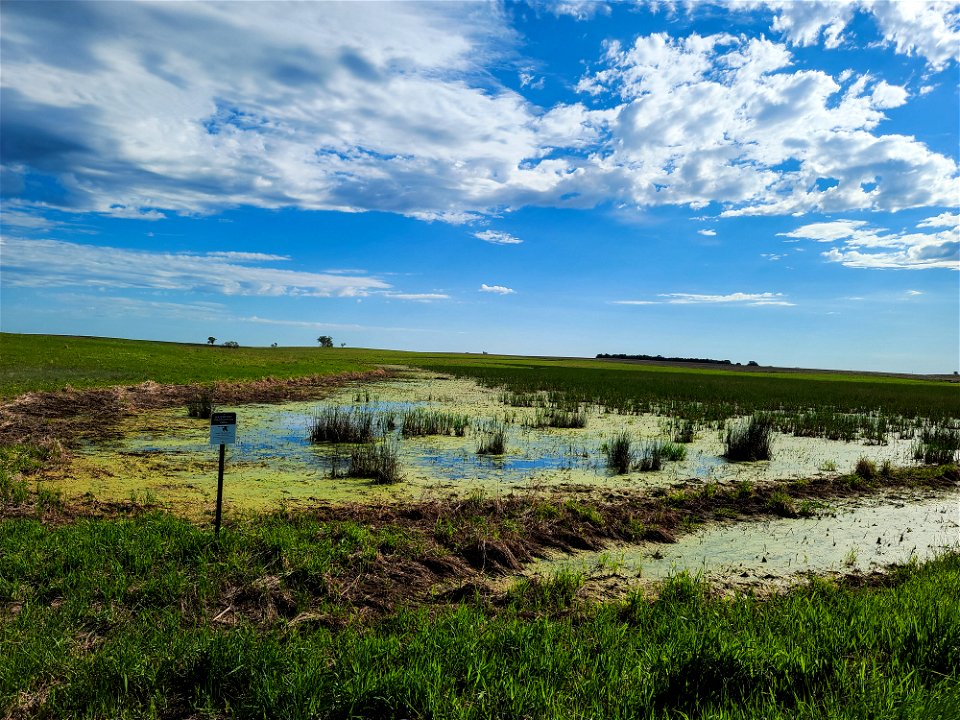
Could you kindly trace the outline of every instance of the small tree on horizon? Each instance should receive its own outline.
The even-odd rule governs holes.
[[[321,347],[328,348],[333,347],[333,341],[332,336],[322,335],[317,338],[317,342],[319,343]]]
[[[216,344],[216,338],[212,336],[209,336],[207,340],[207,344],[212,345]]]

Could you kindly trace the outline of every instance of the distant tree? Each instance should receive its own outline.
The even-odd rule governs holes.
[[[759,366],[757,362],[752,360],[748,362],[748,366],[752,367],[756,367]]]
[[[207,343],[210,345],[214,345],[216,342],[216,338],[212,336],[208,336]]]
[[[272,349],[273,348],[275,348],[279,345],[275,342],[271,344]]]
[[[226,341],[222,343],[222,346],[226,348],[239,348],[240,346],[238,342],[234,341],[230,340],[232,341]]]
[[[317,338],[317,342],[319,343],[321,347],[328,348],[333,347],[333,340],[331,336],[322,335]]]
[[[341,348],[343,348],[347,345],[346,344],[345,342],[341,342],[340,345]]]

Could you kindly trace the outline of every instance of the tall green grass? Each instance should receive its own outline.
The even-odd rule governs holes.
[[[469,423],[469,418],[466,414],[448,413],[420,407],[416,407],[405,412],[401,415],[400,424],[401,434],[405,437],[409,437],[433,435],[447,435],[464,436]]]
[[[731,423],[728,427],[725,438],[725,450],[724,457],[731,461],[746,461],[769,460],[771,456],[772,435],[773,427],[771,419],[765,415],[755,415],[747,419]]]
[[[639,718],[952,718],[960,704],[960,554],[906,567],[876,585],[850,587],[816,579],[782,596],[720,598],[685,574],[666,582],[655,598],[635,593],[620,603],[596,604],[580,591],[582,579],[572,573],[516,586],[499,606],[477,597],[458,605],[394,611],[376,622],[348,621],[338,603],[340,575],[359,572],[393,553],[417,553],[416,544],[396,527],[317,522],[306,517],[274,516],[225,530],[216,544],[208,531],[157,512],[125,520],[87,520],[53,527],[24,519],[0,522],[0,709],[13,716],[111,718],[160,717],[311,718]]]
[[[380,417],[372,410],[363,406],[354,408],[334,406],[320,409],[314,415],[308,428],[308,439],[314,443],[328,442],[335,443],[364,443],[372,441],[382,430],[380,426]]]

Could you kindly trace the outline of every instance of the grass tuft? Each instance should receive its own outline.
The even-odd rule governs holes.
[[[747,420],[732,423],[728,426],[725,441],[726,449],[724,457],[731,461],[754,461],[771,459],[772,422],[767,415],[754,415]]]
[[[351,448],[349,468],[346,473],[348,477],[365,478],[370,478],[377,484],[396,484],[403,480],[400,470],[399,447],[395,441],[384,440],[374,443],[358,445]]]
[[[632,440],[626,431],[622,431],[609,442],[605,444],[603,448],[605,452],[607,467],[619,474],[625,474],[629,471],[633,463],[633,454],[631,448]]]
[[[915,460],[922,460],[925,464],[934,465],[941,465],[954,462],[960,449],[960,431],[944,427],[937,427],[924,429],[915,443],[913,450]]]
[[[477,454],[482,455],[503,455],[506,450],[506,426],[500,423],[493,422],[483,426],[480,430],[480,435],[478,441]]]
[[[375,413],[367,408],[350,409],[341,407],[329,407],[316,412],[309,429],[309,440],[314,443],[328,442],[339,443],[364,443],[372,441],[377,435],[377,425]]]
[[[214,406],[212,393],[209,391],[203,391],[187,402],[187,411],[189,417],[203,419],[210,419]]]

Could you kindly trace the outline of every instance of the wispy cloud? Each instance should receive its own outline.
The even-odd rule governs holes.
[[[681,305],[704,304],[727,304],[757,306],[794,306],[795,303],[788,301],[782,293],[747,293],[737,292],[724,295],[697,294],[691,293],[665,293],[656,295],[662,300],[622,300],[612,301],[612,304],[627,305],[651,305],[666,304]]]
[[[384,297],[401,300],[424,302],[431,302],[439,300],[445,300],[450,299],[450,295],[443,293],[410,293],[388,292],[381,293]]]
[[[918,222],[915,231],[892,232],[886,229],[872,227],[865,221],[842,220],[809,224],[780,235],[826,243],[838,243],[840,247],[835,247],[821,254],[831,262],[837,262],[849,267],[888,269],[932,269],[939,268],[960,269],[960,214],[944,213]],[[920,231],[921,228],[945,228],[937,231]]]
[[[502,295],[515,294],[515,290],[501,285],[488,285],[484,283],[480,285],[479,291],[482,292]]]
[[[716,231],[711,229],[701,229],[696,231],[697,233],[704,236],[712,237],[717,235]]]
[[[522,240],[508,233],[499,231],[488,230],[474,233],[474,236],[488,243],[504,245],[521,244]]]
[[[41,287],[100,286],[111,288],[144,288],[166,290],[193,290],[229,295],[290,296],[361,296],[391,288],[389,284],[372,277],[325,274],[266,267],[258,263],[287,260],[285,256],[256,253],[215,253],[159,252],[80,244],[53,240],[29,240],[3,237],[2,244],[5,283],[16,286]]]

